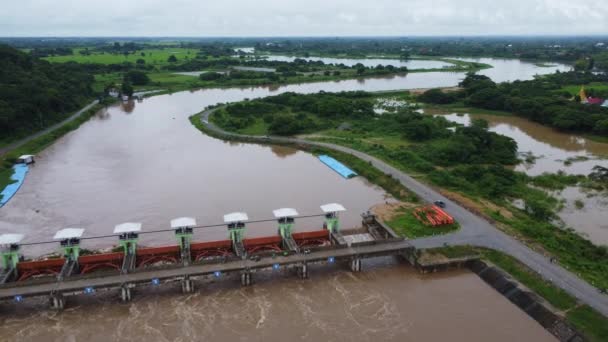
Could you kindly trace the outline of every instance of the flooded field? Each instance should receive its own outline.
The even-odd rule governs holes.
[[[542,66],[534,63],[515,59],[485,58],[454,58],[465,61],[489,64],[493,66],[492,68],[481,70],[476,74],[478,74],[487,76],[497,83],[504,82],[509,82],[517,80],[530,80],[536,75],[550,74],[558,71],[562,72],[569,71],[573,68],[569,65],[558,63],[547,63]]]
[[[226,341],[273,341],[296,340],[321,341],[439,341],[448,336],[455,341],[555,341],[553,337],[523,312],[487,285],[473,273],[463,271],[426,275],[421,275],[412,269],[387,258],[364,264],[365,272],[355,274],[325,267],[311,270],[311,279],[304,281],[280,273],[256,275],[256,285],[242,289],[237,279],[199,285],[196,294],[181,295],[178,288],[163,287],[138,291],[132,303],[119,304],[116,295],[105,294],[75,299],[63,313],[42,310],[32,315],[32,307],[16,306],[17,313],[10,316],[0,315],[0,341],[7,341],[138,341],[186,341],[203,340]],[[30,303],[35,307],[43,304]]]
[[[491,131],[513,138],[517,142],[519,151],[523,159],[527,156],[533,156],[530,162],[525,162],[518,165],[516,169],[532,176],[536,176],[546,172],[551,173],[562,171],[568,174],[577,174],[588,175],[595,165],[608,166],[608,144],[596,142],[574,134],[564,133],[519,117],[510,116],[457,114],[441,115],[450,121],[468,125],[473,118],[481,118],[487,120]],[[559,216],[567,226],[571,227],[587,237],[596,244],[608,244],[608,198],[601,194],[589,194],[576,187],[569,187],[563,191],[557,192],[556,196],[565,200],[565,208],[559,212]]]

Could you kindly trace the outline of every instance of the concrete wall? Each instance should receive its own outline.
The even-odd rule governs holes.
[[[567,342],[585,341],[581,334],[568,324],[563,317],[555,313],[548,303],[544,299],[533,293],[522,288],[517,281],[513,280],[504,272],[498,268],[489,266],[484,262],[480,260],[468,262],[467,266],[482,279],[535,320],[548,331],[561,341]]]

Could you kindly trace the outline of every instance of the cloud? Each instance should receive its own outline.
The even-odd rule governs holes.
[[[498,34],[608,34],[608,7],[598,2],[583,3],[569,0],[513,0],[501,2],[482,0],[378,0],[372,1],[350,0],[309,0],[305,1],[281,0],[225,0],[221,1],[189,0],[143,0],[135,1],[113,0],[21,0],[6,2],[0,5],[0,36],[247,36],[277,36],[300,35],[327,36],[350,35],[475,35]]]

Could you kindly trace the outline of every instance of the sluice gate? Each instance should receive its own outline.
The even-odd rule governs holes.
[[[294,209],[281,209],[274,212],[279,225],[278,234],[273,236],[250,238],[245,238],[245,226],[248,219],[245,213],[232,213],[224,217],[230,239],[217,241],[193,242],[192,237],[196,222],[191,218],[176,219],[170,222],[179,244],[159,247],[139,247],[137,241],[142,225],[137,223],[128,223],[116,226],[114,233],[119,237],[119,248],[112,252],[80,255],[80,239],[83,229],[65,229],[57,233],[55,238],[61,242],[62,257],[31,261],[20,261],[18,257],[20,236],[0,237],[0,242],[3,246],[3,275],[5,282],[0,285],[0,300],[20,302],[30,297],[49,296],[52,308],[64,309],[66,297],[83,294],[92,295],[98,291],[117,290],[123,302],[132,299],[132,289],[141,286],[157,286],[172,282],[181,282],[183,293],[194,292],[196,280],[208,278],[219,278],[232,274],[238,275],[243,286],[251,285],[256,272],[285,269],[292,271],[302,278],[308,278],[310,264],[329,264],[340,262],[350,265],[352,271],[357,272],[361,270],[361,259],[389,255],[402,255],[412,247],[406,240],[397,237],[390,229],[379,224],[373,215],[363,214],[363,229],[352,235],[339,230],[337,212],[345,209],[338,204],[323,208],[325,218],[324,229],[315,231],[303,232],[293,232],[294,221],[298,214]]]

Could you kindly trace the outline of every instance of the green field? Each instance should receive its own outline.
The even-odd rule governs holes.
[[[113,54],[106,52],[93,52],[89,55],[83,55],[79,53],[85,49],[79,48],[74,50],[74,55],[46,57],[45,59],[52,62],[63,62],[74,61],[80,63],[113,64],[120,64],[124,62],[129,62],[135,64],[138,59],[144,59],[146,65],[163,65],[168,64],[168,59],[170,55],[175,55],[179,62],[190,59],[194,59],[199,50],[191,49],[171,47],[163,49],[151,49],[139,50],[134,53],[126,56],[122,54]]]
[[[598,82],[593,82],[583,86],[587,89],[585,90],[593,89],[599,91],[608,91],[608,83]],[[578,94],[581,88],[581,85],[570,85],[560,88],[570,93],[573,96]]]

